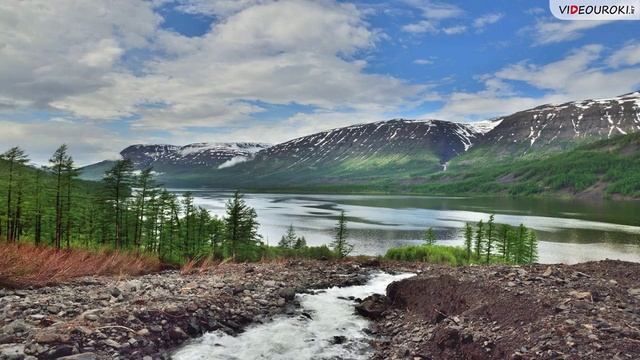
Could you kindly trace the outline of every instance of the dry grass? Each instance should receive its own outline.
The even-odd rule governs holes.
[[[0,286],[10,287],[47,286],[70,280],[78,277],[100,275],[119,275],[123,276],[144,274],[161,270],[162,264],[157,258],[141,255],[112,251],[62,250],[58,251],[49,247],[37,247],[32,245],[22,244],[17,245],[0,242]]]
[[[204,260],[200,260],[194,259],[188,261],[181,267],[180,272],[183,275],[198,273],[203,273],[216,267],[222,262],[216,261],[209,258],[205,258]]]

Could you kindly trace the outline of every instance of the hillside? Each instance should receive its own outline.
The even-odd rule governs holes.
[[[169,145],[134,145],[122,151],[121,155],[134,161],[138,169],[152,166],[163,183],[170,186],[223,188],[238,188],[258,190],[333,192],[409,192],[445,194],[466,193],[526,195],[556,192],[587,197],[596,197],[608,194],[623,196],[638,196],[633,183],[637,152],[633,146],[621,144],[635,141],[636,137],[630,134],[640,131],[640,91],[607,99],[575,101],[557,105],[547,104],[489,121],[467,124],[436,120],[410,120],[400,119],[355,125],[316,133],[271,146],[250,143],[196,144],[181,147]],[[83,178],[98,179],[112,163],[105,161],[83,169]]]

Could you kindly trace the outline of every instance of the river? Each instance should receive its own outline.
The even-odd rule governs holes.
[[[330,244],[338,214],[342,209],[346,212],[349,222],[349,239],[355,246],[353,254],[379,255],[385,253],[388,248],[409,244],[419,244],[426,228],[433,227],[441,245],[462,245],[462,228],[466,222],[476,222],[494,213],[496,223],[515,225],[522,223],[536,231],[540,242],[539,250],[541,263],[572,263],[609,258],[640,262],[640,202],[614,201],[593,202],[572,200],[546,199],[524,199],[477,197],[446,197],[371,195],[320,195],[248,193],[244,197],[248,204],[256,209],[260,225],[260,231],[265,241],[272,245],[276,244],[289,225],[293,225],[297,233],[305,236],[309,245]],[[207,208],[213,215],[224,216],[224,204],[233,193],[226,191],[192,190],[196,204]]]

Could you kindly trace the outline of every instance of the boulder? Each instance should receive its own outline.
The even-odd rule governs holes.
[[[365,317],[372,319],[377,319],[381,317],[382,313],[388,309],[391,304],[390,299],[386,296],[378,294],[373,294],[365,299],[355,307],[358,314]]]

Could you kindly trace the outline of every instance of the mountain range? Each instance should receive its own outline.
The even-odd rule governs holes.
[[[415,120],[399,119],[354,125],[321,132],[273,145],[254,143],[202,143],[183,146],[165,145],[134,145],[122,150],[121,157],[132,160],[138,169],[153,167],[162,183],[172,186],[261,189],[281,190],[415,192],[443,193],[480,192],[482,187],[490,187],[493,192],[526,193],[555,192],[578,193],[586,189],[569,184],[555,188],[544,185],[544,179],[528,179],[524,185],[522,176],[508,172],[519,168],[527,161],[537,164],[576,151],[601,140],[623,141],[618,139],[640,131],[640,91],[606,99],[576,101],[557,105],[544,105],[488,121],[472,123],[461,123],[439,120]],[[112,163],[107,161],[81,169],[86,179],[98,179]],[[605,194],[612,179],[603,183],[602,174],[594,174],[598,188],[597,194]],[[503,166],[498,178],[478,180],[477,176],[494,172],[497,166]],[[463,180],[471,178],[479,189],[471,189]],[[513,192],[516,186],[523,186],[527,191]],[[500,183],[505,186],[491,186]]]

